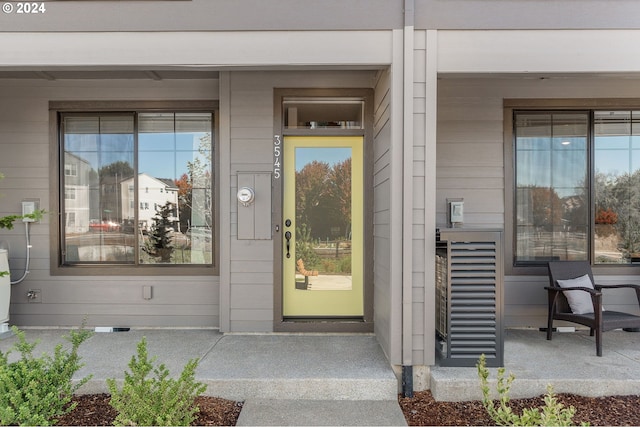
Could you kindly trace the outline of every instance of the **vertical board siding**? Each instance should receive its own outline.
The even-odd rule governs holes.
[[[122,276],[104,277],[50,276],[49,231],[49,217],[45,216],[42,222],[31,225],[31,250],[30,273],[22,283],[12,286],[11,323],[21,326],[78,326],[85,317],[90,325],[191,327],[217,327],[219,323],[219,278],[211,276],[166,277],[154,276],[126,277]],[[49,151],[49,102],[69,100],[80,101],[131,100],[179,100],[218,99],[218,83],[217,79],[203,80],[159,80],[117,80],[0,80],[0,171],[6,176],[0,183],[0,216],[20,213],[22,198],[36,198],[40,200],[40,207],[50,212]],[[10,265],[13,281],[22,276],[26,261],[24,226],[18,222],[13,230],[3,230],[0,239],[10,244]],[[29,303],[26,294],[31,289],[41,290],[42,303]],[[146,285],[152,287],[152,299],[144,300],[142,288]]]
[[[446,223],[445,206],[447,197],[461,197],[465,198],[465,226],[476,227],[505,227],[504,218],[506,209],[504,195],[513,185],[509,182],[505,183],[503,150],[504,146],[503,135],[503,99],[576,98],[640,98],[640,80],[631,78],[617,79],[606,77],[593,78],[585,77],[564,77],[559,79],[503,78],[442,78],[438,86],[437,196],[436,200],[437,222],[441,227]],[[505,327],[545,327],[547,309],[546,294],[543,288],[547,283],[547,277],[517,276],[507,276],[504,283],[505,315]],[[605,295],[605,304],[626,311],[639,311],[633,295]],[[608,276],[602,279],[609,283],[624,283],[628,278],[621,276]],[[512,243],[505,240],[505,246]]]

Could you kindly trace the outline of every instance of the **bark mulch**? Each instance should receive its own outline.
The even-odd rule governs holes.
[[[487,414],[480,401],[454,402],[436,402],[429,391],[415,393],[413,398],[399,398],[399,402],[408,424],[412,426],[491,426],[496,424]],[[636,426],[640,425],[640,396],[616,396],[592,398],[568,394],[557,394],[558,401],[566,407],[572,406],[576,408],[576,413],[573,420],[574,425],[579,425],[583,422],[587,422],[592,426],[620,426],[625,425]],[[530,408],[544,406],[543,396],[534,398],[522,399],[510,399],[510,407],[517,413],[521,413],[522,408]]]
[[[495,425],[479,401],[453,402],[436,402],[430,391],[415,392],[413,399],[399,397],[399,402],[408,424],[412,426],[490,426]],[[567,407],[573,405],[576,409],[576,414],[573,419],[575,425],[586,422],[593,426],[640,426],[640,396],[616,396],[593,398],[567,394],[557,394],[558,400]],[[104,394],[76,395],[73,400],[79,403],[77,408],[69,414],[59,419],[57,425],[68,426],[111,426],[116,416],[116,412],[109,404],[110,395]],[[212,426],[235,426],[242,407],[242,403],[214,397],[199,396],[196,403],[200,408],[200,413],[193,425]],[[534,398],[510,400],[511,406],[518,413],[524,408],[539,407],[544,405],[543,396]]]

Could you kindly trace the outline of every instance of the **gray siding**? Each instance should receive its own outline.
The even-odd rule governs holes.
[[[32,15],[32,19],[19,19],[20,15],[4,13],[0,14],[0,31],[178,31],[182,30],[195,31],[273,30],[348,29],[382,29],[399,28],[402,24],[402,0],[341,0],[269,0],[246,0],[224,1],[201,0],[177,1],[119,1],[115,4],[111,2],[79,1],[47,1],[44,20]]]
[[[238,205],[235,199],[238,172],[251,171],[269,172],[272,166],[273,102],[273,87],[260,74],[238,73],[231,73],[230,78],[231,97],[230,102],[231,196],[231,226],[225,230],[231,233],[230,270],[230,293],[229,316],[231,331],[272,331],[273,324],[273,242],[269,240],[238,240]]]
[[[503,145],[503,98],[621,98],[640,97],[640,80],[635,79],[591,78],[565,77],[556,79],[494,78],[445,78],[439,81],[438,91],[437,196],[436,200],[437,222],[441,226],[447,222],[444,209],[446,197],[465,197],[465,226],[504,228],[505,196]],[[548,283],[545,276],[506,276],[505,281],[505,327],[539,327],[546,325],[546,294],[542,288]],[[604,306],[627,310],[638,310],[634,295],[623,292],[606,296]],[[600,279],[603,283],[623,283],[631,278],[623,276],[607,276]],[[508,192],[512,184],[506,183]],[[512,242],[505,240],[505,247]]]
[[[168,277],[158,276],[136,277],[117,276],[107,277],[51,276],[49,272],[49,219],[45,217],[42,222],[31,227],[32,245],[30,273],[24,282],[12,287],[11,322],[23,326],[56,326],[79,325],[85,316],[91,325],[217,327],[219,323],[219,278],[211,276]],[[49,100],[161,100],[216,99],[218,95],[218,80],[207,80],[154,81],[148,80],[92,80],[86,81],[0,80],[0,170],[7,177],[0,182],[0,216],[19,213],[21,200],[25,198],[40,198],[40,207],[50,212],[49,154]],[[21,276],[25,263],[24,226],[19,222],[13,230],[3,230],[0,239],[10,243],[10,266],[14,280]],[[29,289],[41,289],[42,303],[28,303],[26,295]],[[153,299],[143,300],[142,288],[145,284],[153,287]]]
[[[545,0],[446,0],[415,0],[416,20],[416,28],[440,29],[583,29],[640,28],[637,17],[640,13],[640,4],[635,0],[617,0],[613,3],[606,0],[555,0],[551,1]]]
[[[427,303],[425,286],[433,286],[433,278],[427,281],[425,243],[425,171],[426,149],[425,139],[426,117],[426,33],[422,31],[415,34],[413,46],[414,64],[411,107],[413,132],[407,148],[411,151],[411,172],[397,170],[403,167],[405,136],[402,131],[406,118],[402,109],[403,98],[397,95],[402,92],[402,39],[397,32],[394,44],[394,63],[389,70],[379,71],[375,88],[374,169],[374,306],[376,335],[392,364],[405,364],[422,365],[433,359],[432,332],[426,333],[425,326],[434,323],[426,320],[426,316],[433,316],[432,310],[425,310],[433,301]],[[411,300],[410,317],[403,319],[403,288],[402,283],[405,279],[411,283]],[[405,245],[399,240],[404,232],[400,218],[408,219],[411,240]],[[408,179],[410,190],[403,188],[402,173],[413,173]],[[409,321],[410,334],[403,333],[403,321]],[[411,205],[404,204],[404,208],[411,211],[407,214],[401,207],[406,199],[411,199]],[[407,191],[411,191],[411,198],[402,197]]]
[[[391,280],[391,163],[390,145],[391,141],[391,69],[378,72],[375,88],[374,127],[374,219],[374,319],[376,336],[382,347],[388,356],[392,354],[392,320],[393,302]]]
[[[229,209],[231,213],[230,242],[230,291],[229,312],[224,314],[230,319],[230,331],[236,332],[251,331],[273,331],[274,289],[274,273],[273,240],[250,240],[238,239],[238,205],[235,199],[237,188],[237,173],[248,171],[257,171],[268,172],[272,171],[273,147],[273,100],[274,88],[354,88],[371,87],[375,74],[369,71],[349,72],[329,71],[319,72],[230,72],[230,144],[231,166],[230,170],[231,196]]]

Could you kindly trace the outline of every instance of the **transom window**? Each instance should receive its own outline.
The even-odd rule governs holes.
[[[61,265],[103,265],[107,264],[181,266],[190,265],[214,266],[213,161],[213,113],[209,111],[184,112],[180,111],[134,111],[124,112],[60,113],[61,189],[60,208],[66,221],[61,226]]]
[[[593,264],[624,265],[640,263],[640,110],[588,110],[584,111],[514,111],[515,192],[514,245],[514,266],[542,264],[550,260],[590,260]]]

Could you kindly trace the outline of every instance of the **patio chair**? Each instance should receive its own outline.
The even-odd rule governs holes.
[[[552,339],[553,320],[561,320],[579,324],[589,327],[591,337],[595,332],[597,356],[602,356],[602,332],[621,328],[628,331],[636,331],[640,326],[640,316],[629,313],[606,310],[602,309],[602,291],[606,289],[623,288],[630,288],[635,290],[639,306],[640,304],[640,285],[629,284],[611,285],[600,285],[594,284],[593,274],[589,263],[585,261],[554,261],[548,263],[550,286],[544,288],[548,290],[548,312],[547,341]]]

